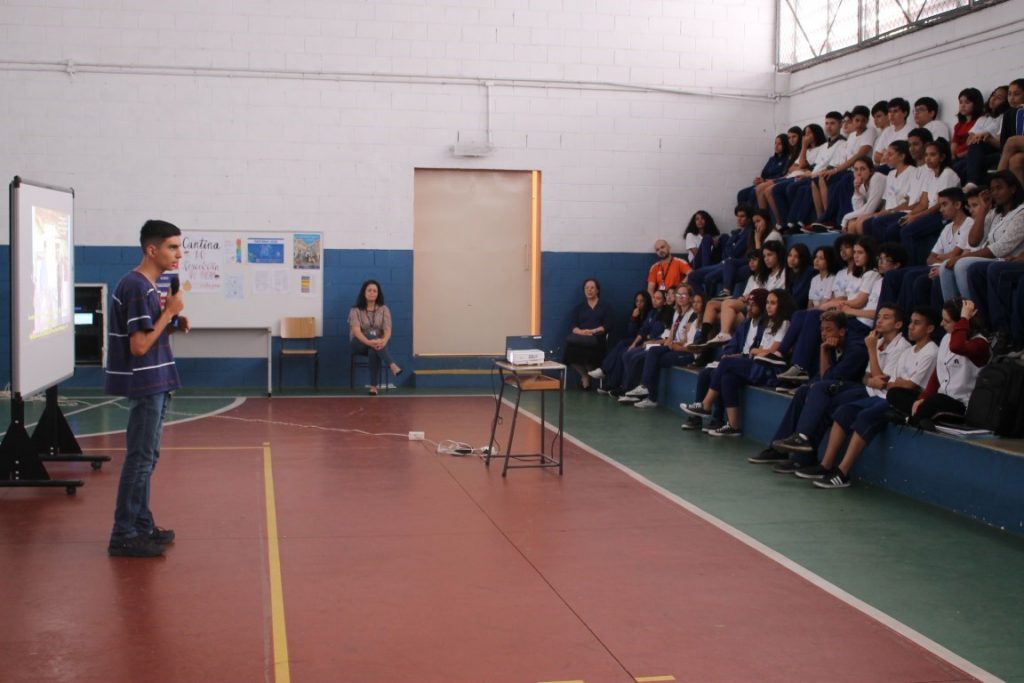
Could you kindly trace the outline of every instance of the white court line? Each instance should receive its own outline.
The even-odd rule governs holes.
[[[638,482],[667,498],[681,507],[803,578],[827,593],[884,625],[931,653],[985,683],[1003,683],[1002,679],[972,663],[912,628],[849,593],[803,566],[745,533],[650,480],[637,472],[566,433],[565,438],[578,447],[621,471]],[[520,406],[520,411],[539,424],[539,417]],[[558,431],[549,424],[544,426],[553,433]],[[502,399],[510,408],[515,406],[507,399]]]
[[[163,425],[168,426],[181,424],[217,415],[241,406],[247,399],[243,397],[234,397],[232,403],[213,411],[176,420],[166,421]],[[103,432],[75,435],[81,438],[123,433],[125,429],[118,429]],[[175,397],[171,402],[185,399],[233,398],[231,397],[193,397]],[[111,403],[119,399],[106,402]]]
[[[98,407],[116,402],[119,398],[114,398],[95,404],[90,404],[80,409],[65,413],[63,413],[65,417],[81,413]],[[37,425],[38,421],[25,425],[26,430]],[[75,398],[76,401],[87,400],[82,398]]]

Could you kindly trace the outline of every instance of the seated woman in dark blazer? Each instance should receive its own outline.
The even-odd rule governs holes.
[[[611,306],[599,299],[600,291],[600,283],[594,278],[587,278],[583,284],[584,300],[572,309],[570,320],[571,333],[566,340],[563,362],[576,370],[580,377],[579,387],[587,392],[590,388],[590,378],[587,373],[599,366],[605,354],[607,345],[607,334],[612,322]]]

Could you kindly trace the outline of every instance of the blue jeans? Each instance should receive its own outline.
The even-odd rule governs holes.
[[[127,451],[121,471],[117,494],[112,538],[125,539],[149,534],[155,526],[152,514],[149,508],[151,476],[159,458],[162,428],[171,397],[171,393],[158,393],[129,401],[129,415],[126,440]]]
[[[369,385],[376,387],[380,383],[381,363],[391,366],[392,360],[386,346],[379,351],[365,345],[358,340],[353,338],[351,341],[351,352],[353,356],[358,355],[367,356],[369,368]]]

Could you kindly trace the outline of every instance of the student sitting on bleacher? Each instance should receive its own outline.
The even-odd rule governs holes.
[[[591,378],[601,380],[603,393],[610,393],[617,396],[621,394],[621,387],[626,356],[633,349],[638,347],[642,348],[643,342],[649,339],[660,337],[665,328],[661,318],[662,308],[665,304],[665,291],[656,290],[650,298],[651,308],[645,313],[644,318],[633,337],[622,340],[606,354],[600,367],[587,373]]]
[[[777,187],[782,191],[797,179],[811,172],[818,159],[826,150],[825,146],[826,136],[821,126],[817,124],[811,124],[804,127],[798,147],[798,155],[795,161],[791,165],[786,176],[780,179],[766,181],[756,186],[757,208],[770,210],[776,228],[781,228],[782,219],[773,198],[773,193]]]
[[[877,167],[882,165],[883,161],[876,160],[876,155],[884,151],[893,139],[893,128],[890,123],[888,111],[889,105],[888,101],[884,100],[880,100],[871,108],[872,123],[876,134],[870,157]],[[882,172],[887,174],[888,170],[877,169]]]
[[[860,219],[874,215],[883,203],[886,189],[887,176],[879,173],[875,173],[874,164],[869,157],[857,158],[853,165],[853,192],[851,200],[852,210],[844,214],[840,222],[840,227],[845,231],[851,220]],[[814,228],[822,225],[818,223]]]
[[[871,326],[865,307],[869,302],[882,276],[877,267],[876,244],[872,238],[864,236],[858,238],[852,248],[847,253],[845,239],[853,236],[843,235],[837,241],[841,254],[850,253],[851,258],[847,269],[835,277],[833,297],[820,304],[820,310],[835,308],[852,317],[847,320],[848,333],[862,339]],[[778,379],[787,383],[802,383],[815,374],[813,366],[817,359],[818,338],[813,333],[813,320],[821,311],[810,311],[804,315],[811,318],[802,326],[813,334],[803,334],[791,343],[784,340],[783,349],[792,348],[791,367],[780,374]]]
[[[854,182],[853,167],[857,159],[864,158],[870,159],[876,135],[875,129],[869,126],[870,112],[865,105],[857,105],[851,112],[851,131],[848,135],[842,155],[836,159],[833,167],[825,171],[820,175],[816,184],[812,185],[812,197],[816,214],[815,225],[825,228],[831,227],[845,214],[851,211],[851,197],[853,196]]]
[[[912,346],[900,354],[893,372],[884,377],[884,383],[881,389],[871,388],[871,396],[844,405],[836,409],[827,447],[819,468],[812,467],[796,470],[799,477],[813,479],[816,487],[828,489],[849,487],[849,475],[854,463],[869,443],[887,424],[887,413],[891,407],[885,396],[890,390],[903,389],[919,395],[934,370],[938,348],[931,339],[937,316],[933,309],[919,308],[912,312],[908,332],[908,336]],[[835,465],[849,433],[849,443],[841,461]]]
[[[750,263],[755,266],[740,297],[712,301],[707,304],[704,321],[713,323],[717,315],[720,332],[706,342],[709,346],[724,345],[729,341],[738,321],[741,321],[747,310],[750,293],[758,289],[772,290],[786,287],[787,271],[783,260],[784,248],[781,241],[771,241],[764,244],[759,253],[752,251]]]
[[[730,343],[734,350],[730,352],[728,347],[710,374],[706,390],[702,391],[699,383],[698,390],[702,400],[680,405],[682,410],[692,417],[703,418],[712,416],[712,409],[720,395],[726,411],[726,422],[719,427],[708,432],[713,436],[741,436],[739,405],[739,392],[743,385],[764,385],[773,383],[774,373],[772,367],[754,364],[752,358],[776,350],[793,311],[792,297],[783,289],[776,289],[764,296],[764,289],[759,289],[756,296],[751,296],[749,308],[750,316]],[[736,348],[739,336],[744,339],[742,347]]]
[[[653,307],[651,295],[645,290],[639,290],[634,296],[634,307],[631,312],[624,338],[617,343],[611,350],[605,352],[600,361],[600,365],[586,373],[589,377],[600,381],[596,392],[603,394],[609,393],[603,380],[607,376],[620,371],[621,360],[623,351],[636,336],[641,326],[647,318]]]
[[[798,310],[806,308],[809,296],[809,292],[812,280],[816,274],[812,264],[811,254],[806,244],[796,243],[791,246],[787,252],[786,261],[786,287],[792,296]]]
[[[914,128],[907,123],[907,117],[909,116],[910,106],[908,101],[900,96],[888,100],[888,117],[889,125],[876,139],[873,156],[876,167],[882,173],[881,167],[890,165],[887,160],[888,148],[893,142],[906,141],[909,133]],[[890,166],[885,170],[886,174],[891,170]]]
[[[828,387],[839,381],[857,381],[864,371],[867,360],[867,353],[861,339],[847,334],[847,320],[845,315],[837,310],[829,310],[822,313],[820,319],[819,374],[812,382],[800,386],[796,391],[775,433],[773,440],[785,439],[800,430],[815,442],[817,438],[813,429],[801,429],[800,417],[808,406],[824,406],[822,396],[827,394]],[[777,463],[784,467],[790,456],[768,447],[757,455],[747,459],[752,463]],[[794,471],[800,464],[795,462],[789,471]]]
[[[839,267],[839,262],[834,247],[823,246],[816,249],[813,261],[813,267],[808,269],[810,277],[808,285],[806,302],[801,309],[798,298],[794,295],[797,306],[786,334],[779,349],[775,352],[757,357],[756,362],[783,368],[788,365],[787,359],[790,355],[797,340],[805,338],[805,326],[808,322],[815,327],[819,326],[820,308],[822,303],[832,298],[836,273]],[[814,330],[807,329],[806,336],[815,336]],[[798,246],[802,246],[806,249],[806,245],[794,245],[794,249]]]
[[[938,210],[938,193],[944,189],[961,186],[959,178],[950,166],[950,150],[948,142],[943,137],[925,145],[925,167],[918,170],[921,177],[921,196],[908,214],[900,220],[900,240],[910,255],[910,264],[914,265],[923,264],[929,249],[942,229],[942,220]]]
[[[698,210],[692,216],[684,232],[684,256],[689,262],[692,269],[701,268],[718,262],[721,257],[718,247],[718,243],[720,232],[714,220],[707,211]]]
[[[752,229],[747,235],[747,252],[754,251],[760,251],[765,243],[773,240],[781,243],[783,239],[780,233],[772,228],[768,212],[761,209],[755,209],[750,213]],[[746,263],[741,259],[731,259],[723,261],[721,272],[721,287],[714,298],[721,299],[732,297],[735,285],[750,277],[752,270],[749,265],[749,255]]]
[[[686,350],[687,346],[694,343],[700,328],[704,302],[702,295],[694,293],[693,288],[685,284],[677,287],[675,309],[669,333],[666,337],[648,344],[639,369],[627,366],[625,384],[629,389],[620,400],[625,398],[632,399],[636,408],[652,408],[657,406],[658,389],[662,370],[678,365],[687,365],[694,362],[695,356]]]
[[[999,299],[997,288],[1001,276],[1018,270],[1019,255],[1024,254],[1024,189],[1017,177],[1007,171],[1000,171],[990,178],[990,193],[997,210],[997,215],[993,222],[987,245],[981,249],[963,254],[955,261],[954,270],[958,287],[966,284],[966,291],[961,288],[961,294],[974,302],[984,319],[1001,327],[1003,310],[997,310],[994,305]],[[966,269],[965,283],[961,281],[960,274]]]
[[[753,208],[746,205],[737,205],[734,210],[736,228],[730,233],[718,237],[719,250],[721,257],[719,263],[707,264],[692,271],[686,281],[691,284],[697,292],[710,296],[717,292],[723,277],[723,271],[726,265],[745,262],[745,255],[748,249],[747,244],[751,241]]]
[[[927,427],[938,413],[965,415],[969,399],[980,371],[991,359],[991,350],[988,341],[981,333],[977,309],[970,300],[953,299],[943,304],[941,324],[946,333],[939,344],[935,369],[924,390],[912,405],[909,423],[914,426]]]
[[[924,128],[930,131],[934,140],[944,139],[949,143],[951,136],[948,124],[938,119],[938,103],[934,98],[925,96],[920,98],[915,102],[913,115],[915,126],[920,128]]]
[[[967,138],[967,152],[965,156],[954,163],[954,168],[959,174],[964,185],[971,183],[979,186],[985,179],[985,171],[997,164],[1000,155],[1002,118],[1009,107],[1007,99],[1008,95],[1008,87],[1004,85],[994,89],[986,102],[985,111],[976,121]]]
[[[755,205],[757,200],[757,186],[766,181],[783,177],[787,172],[792,162],[789,136],[785,133],[775,136],[773,155],[767,161],[759,175],[753,179],[753,184],[740,190],[737,194],[737,204]]]
[[[985,110],[985,103],[981,92],[976,88],[964,88],[958,95],[958,106],[957,121],[954,126],[952,139],[950,141],[954,166],[960,159],[965,159],[968,151],[968,145],[967,141],[973,128]]]
[[[886,157],[886,164],[891,167],[886,179],[881,210],[877,210],[871,214],[844,218],[843,232],[855,234],[865,234],[865,224],[869,221],[883,217],[893,217],[872,224],[881,224],[889,222],[896,226],[897,214],[901,216],[910,208],[909,196],[921,194],[913,189],[920,182],[916,166],[910,151],[908,141],[898,140],[890,143]],[[883,229],[879,228],[867,233],[875,235],[883,234]]]
[[[999,161],[997,166],[997,170],[1008,170],[1014,174],[1023,184],[1024,182],[1024,135],[1017,135],[1009,138],[1004,147]]]
[[[981,239],[980,231],[973,231],[973,220],[967,213],[968,208],[966,198],[961,188],[949,188],[939,193],[939,212],[946,223],[923,266],[913,266],[893,273],[896,278],[887,275],[883,293],[883,299],[896,301],[907,311],[915,306],[930,305],[939,309],[942,304],[940,274],[946,261],[971,249],[970,242],[971,234],[975,233],[976,241]]]
[[[975,256],[990,243],[992,236],[992,228],[999,214],[993,204],[991,194],[987,186],[969,188],[965,193],[967,200],[969,213],[973,223],[968,239],[970,248],[958,255],[947,259],[938,276],[942,294],[941,299],[943,301],[958,297],[961,291],[970,288],[967,279],[967,267],[982,257]]]
[[[783,222],[788,233],[795,234],[805,225],[813,222],[814,214],[812,187],[819,177],[832,168],[842,163],[846,147],[846,140],[840,133],[843,117],[836,111],[826,114],[825,131],[828,138],[823,151],[819,153],[810,174],[799,177],[786,187],[774,187],[771,195],[776,215]]]
[[[778,473],[799,472],[811,467],[820,441],[831,421],[833,413],[841,406],[877,394],[896,370],[896,362],[903,350],[911,346],[902,335],[903,314],[899,307],[890,303],[884,303],[879,308],[875,328],[863,339],[868,362],[862,381],[825,380],[814,383],[810,386],[792,434],[773,440],[769,453],[750,461],[760,463],[775,460],[785,461],[784,465],[775,469]]]

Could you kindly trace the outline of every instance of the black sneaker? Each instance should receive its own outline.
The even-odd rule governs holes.
[[[702,429],[703,423],[703,419],[699,417],[691,416],[681,425],[681,430],[694,430],[698,431]]]
[[[781,474],[794,474],[802,465],[798,462],[791,460],[785,460],[787,461],[780,462],[772,467],[773,472]]]
[[[797,477],[805,479],[821,479],[824,475],[828,474],[830,470],[824,467],[819,463],[814,463],[814,464],[802,467],[801,467],[794,472]]]
[[[813,486],[824,489],[832,489],[845,488],[850,486],[850,478],[837,468],[832,470],[817,480],[813,482]]]
[[[766,464],[777,463],[781,461],[789,461],[789,456],[788,455],[775,450],[772,448],[768,448],[763,450],[758,454],[747,459],[749,463],[758,464]]]
[[[812,453],[815,449],[809,439],[799,434],[794,434],[786,438],[773,441],[771,445],[774,450],[786,453]]]
[[[742,435],[741,430],[734,428],[727,423],[726,423],[721,426],[708,432],[709,435],[717,437],[737,437]]]
[[[786,361],[782,354],[776,352],[755,357],[754,362],[769,366],[782,367],[786,366]]]
[[[722,422],[716,419],[711,419],[705,424],[703,426],[701,431],[708,434],[721,428],[722,426]]]
[[[156,557],[164,554],[164,547],[150,539],[148,536],[139,535],[125,539],[111,539],[108,546],[108,554],[111,556],[124,557]]]
[[[173,543],[175,539],[175,532],[171,529],[166,529],[158,527],[154,527],[147,538],[153,542],[162,545],[168,545]]]

